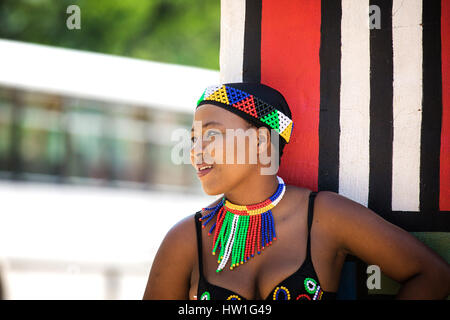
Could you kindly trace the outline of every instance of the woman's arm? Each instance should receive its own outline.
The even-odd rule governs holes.
[[[371,210],[358,203],[333,192],[323,191],[318,194],[316,201],[317,209],[326,220],[327,231],[333,234],[343,252],[351,254],[371,265],[378,265],[384,274],[403,285],[397,295],[397,299],[445,299],[450,293],[450,265],[433,251],[408,232],[388,222]]]
[[[147,284],[143,298],[145,300],[185,300],[189,299],[190,278],[194,260],[196,256],[196,244],[194,217],[191,215],[182,220],[172,227],[163,240],[153,261]]]

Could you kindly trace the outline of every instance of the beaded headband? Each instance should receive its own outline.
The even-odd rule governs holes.
[[[209,101],[219,102],[223,106],[227,108],[234,108],[239,110],[252,117],[273,129],[284,139],[286,143],[289,143],[293,127],[293,121],[282,112],[271,105],[265,102],[253,95],[236,88],[224,84],[222,85],[215,85],[207,87],[197,103],[197,109],[201,104],[205,104]]]

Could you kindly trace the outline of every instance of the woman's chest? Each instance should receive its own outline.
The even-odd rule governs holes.
[[[308,239],[308,232],[306,216],[302,218],[297,215],[297,219],[282,219],[277,222],[277,240],[263,250],[260,254],[231,270],[227,268],[220,272],[216,272],[218,264],[217,257],[212,255],[212,240],[204,231],[202,235],[203,259],[203,282],[219,288],[223,288],[229,291],[250,299],[266,299],[285,279],[296,280],[293,276],[305,263],[309,264],[307,271],[312,277],[316,277],[316,281],[324,279],[323,285],[330,291],[334,291],[338,285],[328,280],[338,277],[336,273],[336,256],[328,242],[327,237],[323,237],[319,230],[311,234],[311,253],[308,257],[307,243]],[[197,294],[200,278],[198,260],[194,267],[191,278],[190,296],[192,300]],[[298,287],[305,284],[299,283]],[[299,278],[298,282],[304,282]]]

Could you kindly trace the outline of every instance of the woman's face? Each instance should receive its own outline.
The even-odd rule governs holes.
[[[257,174],[260,167],[257,160],[251,155],[257,155],[258,151],[264,148],[264,144],[259,147],[257,138],[258,134],[257,128],[253,126],[245,120],[237,115],[222,108],[211,104],[204,104],[197,108],[195,114],[191,134],[191,148],[190,152],[191,162],[195,169],[205,192],[210,195],[216,195],[224,193],[230,190],[248,176],[253,174]],[[206,166],[211,166],[211,168],[204,171],[199,169]]]

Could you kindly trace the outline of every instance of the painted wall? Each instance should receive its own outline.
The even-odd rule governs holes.
[[[279,173],[287,183],[306,187],[315,191],[328,190],[336,192],[366,206],[389,221],[412,233],[448,259],[450,226],[450,0],[301,0],[221,0],[221,41],[220,62],[221,82],[258,81],[271,86],[283,93],[292,110],[295,125],[291,142],[286,148]],[[365,266],[358,259],[349,258],[344,275],[345,298],[367,297]],[[380,290],[369,294],[392,294],[396,292]],[[369,28],[369,22],[380,22],[379,28]]]

